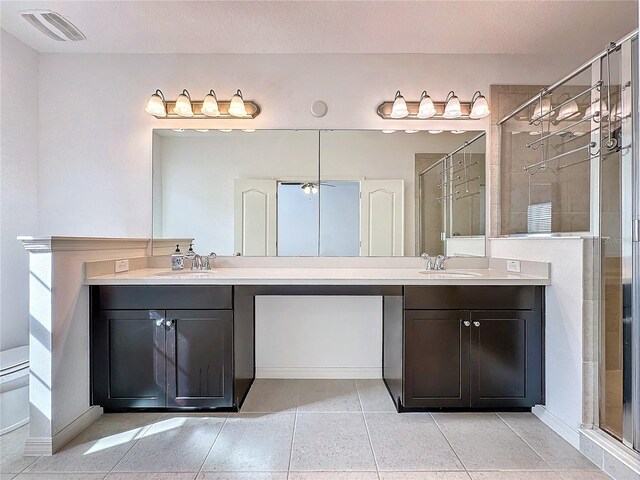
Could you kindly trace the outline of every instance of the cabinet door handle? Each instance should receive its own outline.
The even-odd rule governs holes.
[[[165,321],[165,319],[163,318],[158,318],[160,319],[156,319],[155,323],[158,327],[163,325]]]
[[[480,322],[478,321],[474,321],[473,323],[475,327],[479,327],[480,326]]]
[[[469,327],[471,323],[469,322],[471,321],[465,321],[463,322],[464,326]]]

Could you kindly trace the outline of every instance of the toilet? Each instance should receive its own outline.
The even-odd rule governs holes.
[[[7,433],[29,422],[29,346],[23,346],[0,352],[0,435]]]

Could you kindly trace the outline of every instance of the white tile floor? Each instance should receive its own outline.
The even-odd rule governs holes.
[[[392,480],[589,480],[610,478],[530,413],[440,413],[397,414],[382,381],[376,380],[256,380],[240,414],[158,414],[152,413],[106,414],[53,457],[22,457],[22,448],[28,432],[26,426],[0,438],[1,479],[66,480],[92,479],[123,480]]]

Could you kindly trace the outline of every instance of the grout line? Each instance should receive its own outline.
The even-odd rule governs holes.
[[[499,413],[500,412],[495,412],[495,415],[517,436],[538,456],[540,457],[542,461],[548,465],[552,470],[560,476],[562,476],[557,473],[557,469],[552,466],[545,458],[516,431]]]
[[[219,430],[212,444],[204,458],[202,463],[199,469],[194,478],[194,480],[196,480],[202,471],[202,469],[214,446],[222,432],[222,431],[225,426],[230,415],[228,413],[225,417],[224,421]]]
[[[471,476],[466,466],[449,440],[431,412],[428,413],[434,423],[449,446],[460,463],[463,467],[464,471],[470,479]]]
[[[297,404],[296,406],[296,412],[294,418],[294,423],[292,435],[291,440],[290,453],[288,465],[287,470],[287,480],[288,480],[290,475],[291,469],[293,450],[293,449],[295,438],[297,423],[298,414],[297,411]]]
[[[354,380],[354,384],[358,398],[359,403],[361,408],[361,411],[363,418],[367,435],[372,453],[376,470],[376,474],[379,480],[380,480],[380,474],[379,467],[376,454],[374,449],[368,424],[358,387],[356,379]]]

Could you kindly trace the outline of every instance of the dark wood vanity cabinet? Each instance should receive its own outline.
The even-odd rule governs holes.
[[[512,287],[439,286],[435,287],[405,287],[404,310],[401,319],[398,313],[385,318],[385,337],[402,322],[403,375],[400,383],[395,375],[389,383],[388,374],[396,367],[384,361],[383,376],[399,410],[478,409],[529,408],[543,401],[543,287],[524,286]],[[389,341],[385,338],[385,347]]]
[[[111,410],[141,408],[235,408],[240,404],[251,382],[237,382],[234,350],[234,322],[247,323],[247,319],[233,317],[232,289],[228,287],[173,287],[169,293],[167,287],[92,287],[91,343],[92,403]],[[237,344],[240,353],[253,362],[253,318],[248,326],[244,326],[246,342]],[[253,381],[253,369],[247,374]]]

